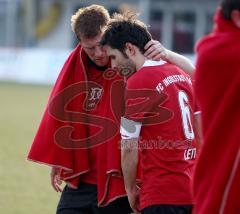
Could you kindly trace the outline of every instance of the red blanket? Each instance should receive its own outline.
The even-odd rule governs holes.
[[[204,136],[204,143],[197,163],[194,181],[194,192],[196,204],[195,209],[195,213],[202,213],[206,214],[219,213],[239,213],[240,207],[239,198],[240,200],[240,134],[239,130],[240,124],[240,109],[239,105],[240,91],[240,28],[237,28],[232,22],[224,20],[218,10],[215,17],[215,27],[212,33],[201,40],[197,47],[197,53],[198,55],[196,69],[196,95],[199,100],[199,105],[202,112],[202,120]]]
[[[28,156],[28,160],[61,168],[61,179],[65,181],[71,186],[76,188],[80,180],[80,176],[89,170],[88,149],[88,139],[86,125],[93,123],[101,125],[101,118],[104,118],[104,131],[100,141],[96,137],[96,142],[104,141],[99,145],[97,166],[98,170],[98,201],[100,206],[104,206],[118,197],[126,195],[124,187],[123,179],[121,175],[120,150],[118,145],[120,138],[118,133],[112,136],[111,133],[118,131],[118,118],[116,119],[110,106],[111,99],[108,93],[111,89],[112,85],[114,79],[105,81],[104,88],[105,93],[100,102],[101,105],[99,115],[90,117],[88,114],[88,110],[84,108],[86,93],[81,93],[87,90],[88,84],[85,66],[87,57],[79,44],[66,61],[63,67],[51,93],[49,101]],[[90,141],[95,143],[95,140]]]

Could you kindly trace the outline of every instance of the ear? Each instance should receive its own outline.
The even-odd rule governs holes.
[[[136,54],[136,50],[134,45],[131,43],[127,42],[125,45],[125,51],[128,57],[133,56]]]
[[[103,45],[102,47],[103,51],[108,52],[109,52],[110,48],[108,45]]]
[[[231,14],[231,18],[233,23],[239,28],[240,28],[240,11],[238,10],[233,10]]]

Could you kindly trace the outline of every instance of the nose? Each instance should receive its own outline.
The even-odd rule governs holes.
[[[111,59],[111,67],[113,68],[117,68],[117,64],[115,60],[113,59]]]
[[[99,45],[95,47],[95,58],[99,58],[103,57],[104,53],[102,46]]]

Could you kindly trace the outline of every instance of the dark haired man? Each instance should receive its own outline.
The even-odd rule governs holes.
[[[203,146],[196,167],[194,178],[194,193],[196,206],[193,213],[206,214],[219,213],[236,214],[240,212],[240,136],[239,128],[240,126],[240,110],[239,106],[240,88],[240,0],[223,0],[215,15],[215,25],[212,33],[204,37],[197,45],[196,84],[196,93],[200,109],[202,113],[203,134],[204,138]]]
[[[131,71],[128,77],[127,82],[125,113],[121,120],[122,152],[122,168],[125,182],[125,186],[129,201],[132,208],[135,212],[141,211],[145,214],[156,213],[191,213],[193,202],[190,185],[192,180],[193,166],[196,155],[195,135],[193,129],[193,113],[194,99],[191,78],[183,71],[174,65],[163,61],[157,62],[146,59],[144,55],[144,47],[151,40],[151,36],[144,24],[133,16],[129,14],[115,14],[105,31],[101,43],[106,46],[108,54],[111,59],[113,65],[117,67],[120,71],[127,68]],[[136,180],[138,157],[141,159],[140,166],[141,175],[140,206],[138,201],[139,193]]]
[[[120,152],[118,145],[120,138],[118,132],[119,120],[114,116],[118,115],[119,97],[111,95],[117,92],[120,96],[124,91],[112,86],[118,81],[123,82],[123,77],[115,75],[111,78],[107,75],[111,63],[105,51],[99,42],[100,42],[104,29],[109,20],[109,13],[103,6],[97,5],[93,5],[79,9],[72,17],[71,21],[72,29],[80,43],[70,55],[66,61],[52,91],[48,105],[28,156],[28,159],[52,166],[51,177],[52,187],[57,191],[62,191],[60,185],[62,180],[67,183],[62,193],[57,212],[58,214],[89,213],[97,214],[100,213],[116,213],[123,214],[131,212],[125,190],[121,171]],[[149,45],[151,49],[149,53],[152,57],[161,50],[161,52],[165,52],[160,46],[156,47],[157,43]],[[190,63],[186,61],[185,65]]]

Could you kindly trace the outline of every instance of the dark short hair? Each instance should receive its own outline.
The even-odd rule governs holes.
[[[147,27],[144,23],[137,19],[137,15],[132,13],[133,12],[124,12],[126,13],[122,14],[115,13],[112,18],[108,24],[101,41],[102,46],[103,45],[108,45],[112,48],[114,49],[118,49],[120,51],[125,55],[125,45],[127,42],[131,43],[139,48],[139,49],[143,54],[145,52],[144,47],[151,39],[151,35],[147,29]]]
[[[231,20],[231,14],[233,10],[239,10],[240,12],[240,0],[222,0],[221,5],[221,13],[224,18],[228,20]]]
[[[106,26],[110,18],[108,11],[103,7],[103,6],[94,4],[87,7],[81,8],[71,17],[71,26],[73,31],[80,40],[80,36],[87,38],[92,38],[96,37],[99,33],[101,33]]]

